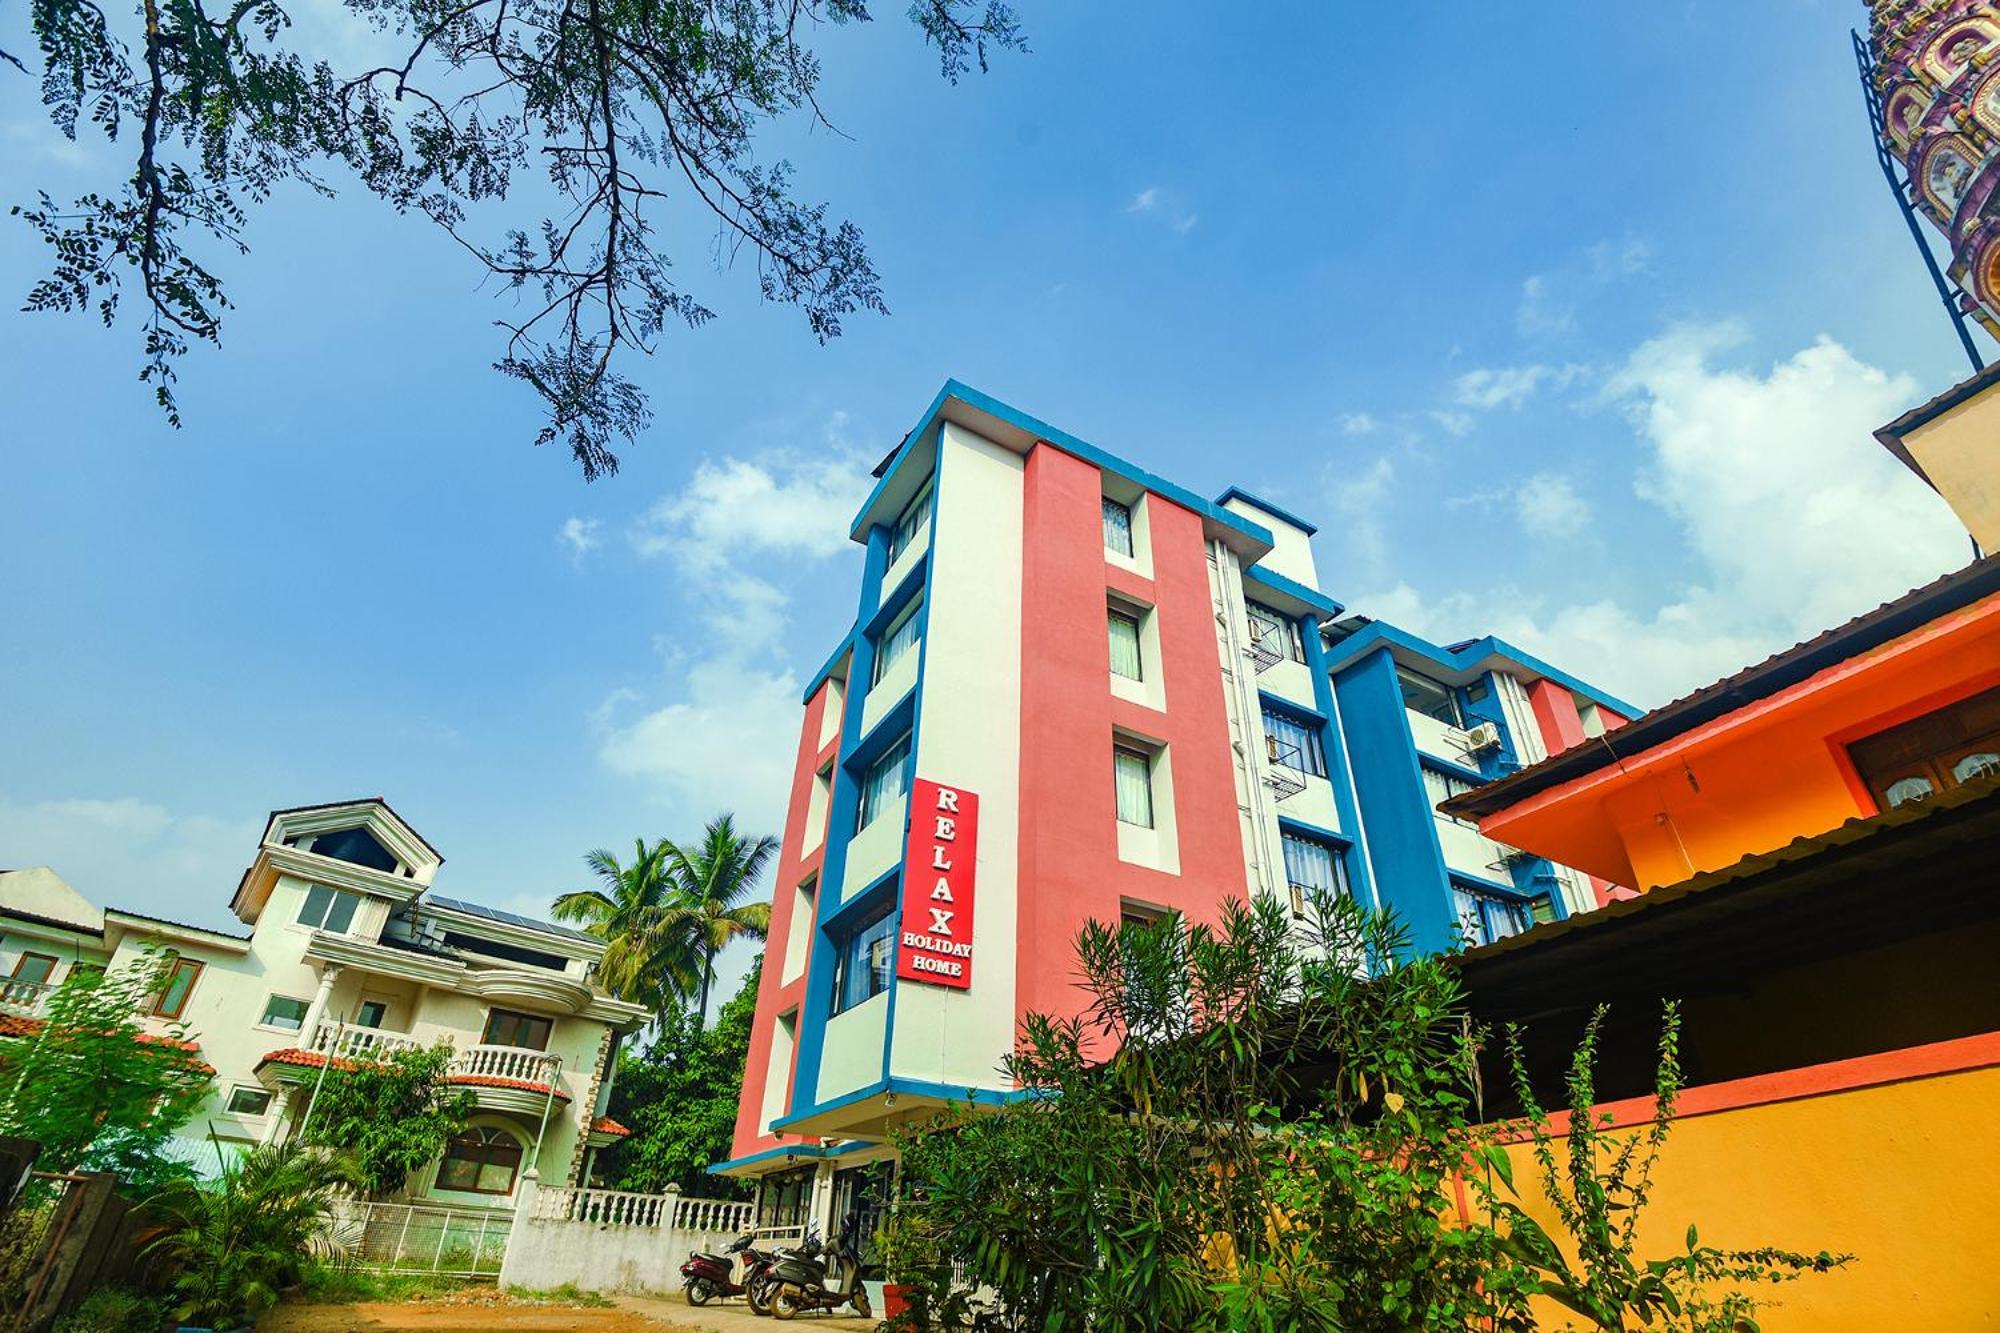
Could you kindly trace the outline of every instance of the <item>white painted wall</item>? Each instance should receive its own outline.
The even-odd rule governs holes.
[[[864,735],[892,708],[906,696],[915,684],[920,653],[914,645],[893,663],[868,693],[863,703],[861,731]]]
[[[939,442],[938,504],[916,775],[973,792],[981,797],[976,864],[972,984],[962,991],[912,982],[899,982],[891,1070],[898,1077],[957,1086],[1000,1086],[995,1069],[1014,1036],[1019,818],[1022,527],[1025,459],[952,424],[944,425]],[[1135,549],[1146,550],[1143,520],[1135,513]]]
[[[1417,750],[1459,766],[1474,766],[1468,755],[1465,731],[1425,714],[1406,709],[1406,715]]]
[[[843,902],[901,862],[905,845],[907,798],[906,794],[886,803],[877,813],[873,821],[849,841],[839,901]],[[837,904],[827,901],[821,910],[829,911]]]
[[[879,1081],[882,1077],[889,996],[884,991],[831,1018],[825,1025],[816,1101],[821,1104]]]

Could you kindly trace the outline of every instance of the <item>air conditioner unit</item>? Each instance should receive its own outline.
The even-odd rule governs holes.
[[[1478,753],[1499,748],[1501,739],[1497,725],[1490,722],[1482,722],[1472,727],[1465,732],[1468,752]]]

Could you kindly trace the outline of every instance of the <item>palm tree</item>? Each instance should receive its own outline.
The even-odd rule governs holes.
[[[551,909],[556,919],[580,924],[585,932],[606,943],[597,977],[606,990],[620,998],[649,1005],[658,1013],[674,995],[686,993],[698,984],[697,957],[682,935],[667,929],[665,916],[674,887],[667,874],[669,842],[663,839],[650,845],[639,837],[631,863],[622,865],[610,850],[596,848],[584,858],[602,887],[569,892],[556,899]]]
[[[778,849],[778,839],[767,835],[748,837],[737,834],[731,814],[724,813],[707,824],[700,846],[691,849],[663,840],[657,847],[663,852],[666,874],[674,889],[661,920],[669,934],[686,942],[699,963],[697,1031],[703,1028],[712,985],[715,955],[737,938],[764,941],[770,924],[771,904],[763,900],[738,901],[754,891],[766,865]]]

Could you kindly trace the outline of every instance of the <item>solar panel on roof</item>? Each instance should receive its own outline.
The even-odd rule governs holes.
[[[475,917],[518,926],[541,932],[574,939],[591,941],[595,938],[585,932],[506,911],[433,894],[428,901],[441,908]]]

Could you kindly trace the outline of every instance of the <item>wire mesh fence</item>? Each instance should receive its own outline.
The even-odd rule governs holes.
[[[366,1271],[431,1273],[453,1276],[498,1278],[514,1220],[509,1211],[345,1199],[335,1206],[319,1240],[326,1259]]]

